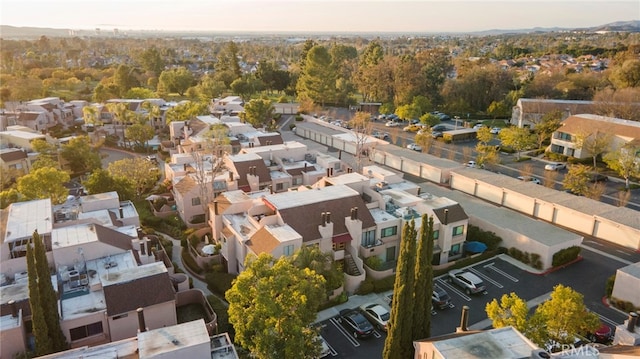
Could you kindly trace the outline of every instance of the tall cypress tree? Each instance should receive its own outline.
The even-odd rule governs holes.
[[[56,293],[53,288],[51,280],[51,274],[48,263],[45,246],[36,229],[32,237],[34,245],[34,256],[36,263],[36,270],[38,281],[39,297],[40,305],[43,310],[48,332],[52,342],[52,347],[55,352],[66,350],[67,346],[66,338],[63,333],[60,326],[60,321],[58,307],[58,299]]]
[[[413,349],[412,339],[414,299],[413,297],[415,274],[415,252],[416,244],[415,221],[405,224],[402,232],[401,243],[394,285],[393,300],[390,316],[388,323],[388,333],[385,343],[383,354],[383,359],[403,359],[412,357]]]
[[[415,278],[416,283],[414,293],[415,303],[413,321],[414,319],[412,336],[413,340],[417,340],[430,337],[432,301],[431,300],[433,288],[433,270],[432,266],[433,248],[433,222],[433,217],[428,217],[426,214],[422,216],[422,222],[420,234],[420,240],[418,244],[416,265],[415,268]]]
[[[31,244],[27,244],[27,252],[26,254],[28,278],[29,298],[32,320],[32,329],[35,339],[35,353],[39,356],[49,354],[54,352],[52,342],[50,338],[44,312],[45,312],[44,308],[41,305],[38,282],[38,278],[34,251]]]

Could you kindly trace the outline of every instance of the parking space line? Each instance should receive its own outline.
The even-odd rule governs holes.
[[[373,331],[373,336],[376,338],[380,338],[383,336],[376,330]]]
[[[514,282],[519,282],[519,279],[514,277],[503,271],[495,267],[494,266],[495,263],[492,262],[492,263],[485,265],[484,268],[487,268],[492,270],[504,276]]]
[[[630,254],[624,251],[617,249],[615,251],[625,255],[629,256]]]
[[[360,343],[350,335],[342,325],[342,324],[338,322],[335,318],[331,318],[330,321],[348,340],[352,344],[356,347],[360,347]]]
[[[500,288],[504,288],[504,286],[485,275],[481,273],[477,270],[473,268],[469,268],[469,270],[480,277],[484,278],[485,279],[489,282],[493,284],[497,287]]]
[[[471,301],[471,298],[460,291],[456,288],[455,288],[447,282],[439,278],[438,280],[437,278],[438,284],[439,284],[447,288],[453,292],[454,292],[467,301]]]
[[[614,328],[617,327],[618,323],[598,313],[596,313],[600,319],[608,324],[612,325]]]

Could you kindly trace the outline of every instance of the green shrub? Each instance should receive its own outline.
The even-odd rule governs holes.
[[[289,129],[292,130],[297,126],[293,123],[292,123],[290,124],[289,125]]]
[[[232,287],[232,283],[236,276],[237,275],[227,273],[215,272],[209,272],[205,274],[205,280],[207,284],[209,289],[213,292],[218,294],[224,296],[227,290],[228,290]]]
[[[553,161],[562,162],[566,161],[568,157],[562,154],[561,154],[548,151],[546,152],[545,153],[545,157]]]
[[[303,115],[296,115],[295,117],[295,121],[302,121],[305,119],[301,116]]]
[[[522,162],[531,160],[531,157],[527,156],[520,156],[520,158],[519,159],[515,159],[516,162]]]
[[[365,258],[364,263],[370,268],[374,270],[378,270],[382,267],[383,263],[382,259],[377,256],[373,256]]]
[[[278,98],[277,102],[280,103],[288,103],[289,101],[287,96],[282,96]]]
[[[467,238],[473,241],[483,242],[487,246],[487,250],[491,251],[497,249],[502,241],[502,238],[498,236],[493,232],[489,231],[485,231],[476,226],[470,225],[469,224],[468,229]]]
[[[607,279],[605,288],[606,296],[610,298],[612,294],[615,282],[616,276],[615,274],[614,274]]]
[[[619,299],[615,298],[611,298],[611,303],[617,308],[623,311],[628,313],[631,312],[636,311],[636,308],[633,303]]]
[[[193,235],[189,236],[189,242],[194,249],[196,249],[200,243],[202,241],[198,237],[192,234]]]
[[[202,273],[202,269],[197,263],[195,260],[187,250],[183,250],[181,253],[181,256],[183,264],[189,268],[189,270],[197,274],[201,274]]]
[[[539,254],[531,253],[530,258],[530,265],[535,268],[540,270],[543,268],[543,264],[541,260],[541,256]]]
[[[280,113],[276,113],[273,115],[273,119],[278,120],[280,120],[282,116],[282,114]]]
[[[360,295],[364,295],[372,293],[374,290],[374,286],[373,282],[370,278],[366,278],[361,284],[356,292],[356,294]]]
[[[557,252],[553,255],[552,264],[553,267],[561,266],[570,262],[578,258],[579,254],[580,254],[581,248],[577,246],[573,246],[568,248],[563,249]]]
[[[227,332],[230,336],[232,341],[234,340],[231,334],[233,332],[233,328],[228,319],[228,309],[226,304],[221,299],[214,295],[210,295],[206,297],[211,307],[216,314],[217,318],[218,332],[221,333]]]
[[[392,290],[394,286],[395,278],[395,274],[394,274],[378,280],[374,280],[373,282],[374,288],[374,292],[378,293],[390,290]]]

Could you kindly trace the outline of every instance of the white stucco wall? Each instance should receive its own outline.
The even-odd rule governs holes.
[[[636,307],[640,307],[640,262],[618,269],[616,273],[616,277],[612,295],[616,299],[627,301],[633,303]]]

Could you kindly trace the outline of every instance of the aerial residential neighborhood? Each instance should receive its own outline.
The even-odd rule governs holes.
[[[1,26],[0,103],[0,358],[434,358],[640,358],[640,84],[636,76],[640,68],[638,21],[618,22],[595,27],[529,32],[406,34],[387,32],[358,34],[158,32],[95,29],[89,30]]]

